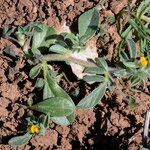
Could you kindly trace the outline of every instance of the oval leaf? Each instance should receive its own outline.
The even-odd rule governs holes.
[[[103,76],[99,75],[87,75],[83,77],[83,81],[84,80],[87,82],[104,82],[105,78]]]
[[[104,74],[106,72],[103,68],[97,67],[89,67],[85,69],[84,72],[84,73],[97,74]]]
[[[70,51],[66,48],[58,44],[54,44],[56,45],[52,45],[49,50],[56,53],[63,54],[69,53]]]
[[[124,77],[128,74],[126,69],[119,69],[121,70],[117,69],[119,70],[113,72],[114,75],[118,77]]]
[[[94,90],[87,96],[80,101],[77,105],[78,108],[82,108],[83,109],[87,108],[91,108],[98,104],[99,101],[101,100],[105,93],[107,87],[107,83],[101,83],[103,84],[99,84],[101,85]]]
[[[28,143],[32,136],[32,134],[26,133],[25,135],[21,136],[14,137],[10,139],[8,143],[13,146],[17,146],[26,145]]]
[[[123,64],[127,67],[132,68],[137,68],[138,66],[134,63],[136,62],[125,62],[124,60]]]
[[[37,104],[30,107],[28,108],[30,108],[37,111],[45,113],[50,113],[51,116],[59,117],[71,115],[69,114],[73,113],[74,109],[75,109],[75,105],[67,99],[62,97],[56,97],[54,98],[50,98],[44,101],[37,103]]]

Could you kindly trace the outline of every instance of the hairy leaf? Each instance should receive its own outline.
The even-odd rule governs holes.
[[[138,66],[134,63],[136,62],[125,62],[124,60],[123,64],[127,67],[132,68],[137,68]]]
[[[108,66],[107,63],[103,57],[99,58],[101,57],[97,58],[96,57],[96,61],[99,67],[101,67],[106,70],[108,70]]]
[[[66,48],[61,45],[57,44],[53,45],[52,45],[49,50],[56,53],[63,54],[71,52]]]
[[[32,136],[32,134],[26,133],[25,135],[21,136],[14,137],[10,139],[8,143],[13,146],[17,146],[26,145],[28,143]]]
[[[55,98],[56,97],[62,97],[67,99],[73,103],[73,102],[70,96],[59,86],[55,80],[54,81],[50,75],[47,64],[45,64],[46,66],[45,67],[47,68],[44,69],[45,73],[45,79],[48,84],[48,85],[52,92]]]
[[[126,51],[120,51],[119,53],[120,61],[128,61],[129,59],[129,58],[125,52]]]
[[[98,13],[97,9],[94,8],[84,13],[79,17],[78,25],[80,40],[81,38],[82,43],[86,43],[86,41],[88,41],[96,32],[98,28],[99,22],[99,11]]]
[[[30,108],[37,111],[45,113],[50,113],[51,116],[58,117],[67,116],[71,114],[71,112],[72,114],[75,108],[75,105],[67,99],[62,97],[53,97],[38,103],[35,105],[30,106],[32,107],[28,107]]]
[[[105,72],[106,71],[102,68],[98,67],[89,67],[85,69],[84,72],[84,73],[97,74],[104,74]]]
[[[99,75],[87,75],[83,77],[83,81],[84,80],[87,82],[104,82],[105,80],[105,78],[103,76]]]
[[[101,100],[105,93],[107,87],[107,83],[103,82],[105,83],[100,84],[99,87],[98,87],[94,90],[87,96],[80,101],[77,105],[78,108],[82,108],[83,109],[87,108],[91,108],[98,104],[99,101]]]
[[[122,69],[118,70],[112,73],[116,76],[119,77],[124,77],[128,74],[127,73],[126,69]]]

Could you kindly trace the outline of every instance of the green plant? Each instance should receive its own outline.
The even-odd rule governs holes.
[[[58,85],[59,82],[57,73],[53,71],[52,67],[48,65],[47,61],[66,61],[67,63],[72,62],[85,66],[95,66],[95,64],[90,62],[78,59],[73,57],[72,54],[77,51],[78,53],[86,48],[86,44],[89,39],[93,37],[98,27],[99,21],[99,13],[95,8],[88,11],[80,16],[78,24],[79,28],[79,34],[67,33],[63,33],[58,35],[54,28],[45,25],[40,23],[31,23],[23,27],[18,27],[17,29],[9,30],[8,28],[4,30],[4,36],[18,43],[22,47],[26,57],[32,61],[34,66],[30,71],[29,75],[32,80],[38,77],[35,85],[39,90],[43,90],[43,101],[34,104],[30,101],[28,101],[29,106],[27,108],[38,111],[44,114],[45,118],[48,114],[47,122],[51,120],[56,123],[62,125],[68,125],[72,123],[74,119],[75,114],[74,113],[76,107],[70,96]],[[31,130],[26,133],[25,135],[17,137],[10,139],[9,144],[18,146],[26,144],[32,136],[40,133],[42,124],[38,122],[33,122],[31,126]],[[32,132],[32,127],[36,127],[37,132]],[[48,52],[51,54],[45,55],[41,54]],[[10,36],[15,32],[15,37]]]
[[[149,36],[149,30],[147,27],[147,23],[143,25],[139,20],[145,18],[144,15],[148,7],[149,9],[149,1],[145,0],[147,1],[142,2],[138,9],[136,17],[134,16],[129,22],[129,26],[125,31],[121,33],[122,40],[118,46],[119,50],[119,60],[114,67],[110,67],[106,61],[104,57],[98,57],[94,60],[90,61],[80,58],[73,57],[75,53],[81,54],[80,53],[86,50],[87,42],[93,37],[96,32],[98,28],[99,22],[99,15],[98,10],[94,8],[86,12],[79,17],[78,24],[79,34],[71,33],[62,33],[58,34],[54,28],[44,25],[40,23],[31,23],[24,27],[20,27],[17,29],[10,30],[8,29],[4,30],[5,37],[15,41],[19,43],[23,50],[26,55],[26,57],[32,61],[33,66],[29,74],[30,78],[33,79],[37,78],[35,86],[40,90],[43,90],[43,97],[41,101],[36,103],[37,104],[32,104],[30,100],[28,103],[29,105],[27,108],[41,112],[47,120],[48,123],[50,119],[51,120],[56,123],[62,125],[70,125],[74,121],[76,108],[86,109],[96,106],[105,94],[106,90],[112,91],[117,88],[123,96],[125,98],[127,98],[117,85],[115,81],[116,79],[122,82],[125,80],[129,80],[131,82],[126,87],[132,90],[132,88],[141,83],[145,88],[145,83],[149,75],[150,71],[149,60],[150,60],[149,49],[149,39],[146,37]],[[59,76],[48,63],[53,61],[65,61],[69,65],[73,63],[83,66],[85,74],[83,78],[87,83],[97,83],[98,86],[88,95],[85,96],[76,106],[71,98],[64,89],[59,86]],[[21,145],[27,143],[31,137],[36,134],[27,132],[24,136],[13,138],[8,142],[12,145],[19,145],[18,142],[19,140],[24,138],[26,142],[19,144]],[[136,39],[132,38],[135,32],[141,43],[144,43],[144,45],[140,44],[142,49],[140,52],[137,50]],[[135,103],[134,98],[130,96],[129,101],[129,105],[133,108]],[[12,38],[11,35],[15,31],[16,39]],[[138,24],[140,24],[140,30]],[[39,122],[35,123],[39,125]]]
[[[149,27],[150,23],[150,17],[148,15],[150,8],[150,1],[148,0],[143,0],[137,9],[137,11],[133,10],[135,12],[130,12],[131,17],[130,15],[128,22],[125,24],[126,28],[124,31],[122,29],[120,32],[122,39],[118,46],[120,51],[121,50],[124,49],[125,45],[127,39],[133,39],[137,44],[138,45],[141,52],[141,54],[147,53],[145,54],[148,55],[149,55],[150,39],[150,31]]]

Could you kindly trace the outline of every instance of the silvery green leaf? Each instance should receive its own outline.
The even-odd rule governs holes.
[[[121,36],[123,39],[130,38],[132,34],[133,29],[131,25],[130,25],[125,29],[126,30],[122,32],[121,35]]]
[[[129,22],[132,27],[139,33],[141,37],[146,38],[145,34],[143,30],[141,28],[135,21],[136,20],[130,19]]]
[[[63,90],[51,76],[49,72],[48,67],[45,74],[45,79],[47,83],[51,90],[51,91],[55,98],[56,97],[62,97],[67,99],[73,103],[74,104],[70,96]]]
[[[114,75],[118,77],[124,77],[128,74],[127,73],[126,69],[119,69],[121,70],[117,69],[119,70],[113,72]]]
[[[99,67],[89,67],[85,69],[84,72],[84,73],[95,74],[104,74],[106,72],[103,68]]]
[[[27,132],[25,135],[21,136],[14,137],[10,139],[8,143],[13,146],[19,146],[26,145],[28,143],[32,136],[33,135]]]
[[[150,72],[150,66],[146,67],[143,71],[145,72],[143,73],[149,74]]]
[[[105,82],[103,83],[102,83],[95,89],[87,96],[86,96],[77,104],[77,108],[83,108],[81,109],[91,108],[97,105],[98,103],[103,97],[105,93],[107,87],[107,83]]]
[[[123,61],[123,63],[126,67],[131,68],[137,68],[138,67],[136,63],[134,62],[127,62]]]
[[[114,89],[114,88],[111,81],[109,80],[108,79],[107,87],[111,94],[112,94],[112,93]]]
[[[139,18],[143,15],[150,10],[150,1],[148,0],[143,0],[139,6],[137,10],[137,18]]]
[[[64,37],[65,40],[69,40],[74,44],[78,44],[79,42],[79,40],[77,36],[76,37],[73,33],[69,33],[65,35],[67,36]]]
[[[98,75],[87,75],[83,77],[83,81],[84,80],[87,82],[104,82],[105,80],[104,76]]]
[[[69,50],[61,45],[57,44],[53,45],[49,48],[50,51],[61,54],[65,54],[71,52]]]
[[[100,58],[96,58],[96,61],[99,67],[101,67],[106,70],[108,70],[108,66],[107,63],[103,57],[98,57]]]
[[[53,97],[38,103],[29,107],[29,108],[40,112],[45,113],[47,114],[48,112],[51,116],[56,117],[60,117],[67,116],[74,112],[75,108],[75,106],[72,102],[65,98],[61,97]]]
[[[43,124],[44,128],[48,128],[49,127],[50,115],[48,114],[47,113],[44,117],[42,124]]]

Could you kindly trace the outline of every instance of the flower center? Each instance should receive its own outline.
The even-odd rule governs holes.
[[[39,131],[39,126],[37,125],[32,124],[32,125],[28,127],[28,131],[34,134],[34,133],[38,133]]]

